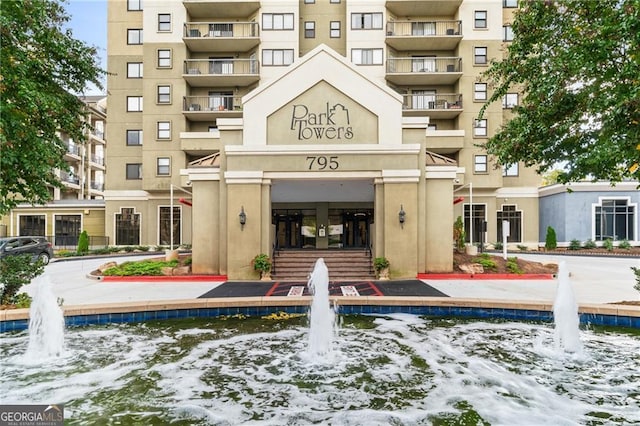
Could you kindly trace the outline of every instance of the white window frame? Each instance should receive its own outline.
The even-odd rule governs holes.
[[[486,83],[474,83],[474,101],[486,101],[488,97],[488,84]]]
[[[351,50],[351,60],[354,65],[383,65],[383,48],[357,48]]]
[[[486,138],[488,135],[488,120],[486,119],[475,119],[473,125],[473,136],[477,138]]]
[[[143,110],[143,97],[141,96],[128,96],[126,97],[127,101],[127,112],[142,112]]]
[[[474,155],[474,173],[479,174],[484,174],[488,173],[488,156],[485,154],[481,154],[477,155]]]
[[[127,29],[127,45],[139,45],[143,44],[143,30],[141,29]]]
[[[262,66],[287,66],[292,64],[294,59],[294,49],[262,49]]]
[[[633,207],[633,219],[632,223],[634,224],[633,235],[632,241],[638,241],[638,207],[638,203],[632,202],[631,197],[627,196],[598,196],[598,203],[592,203],[591,216],[590,216],[592,232],[591,233],[593,241],[605,241],[603,240],[596,240],[596,211],[597,207],[603,208],[603,202],[608,201],[626,200],[627,208]]]
[[[294,30],[294,13],[262,13],[262,30],[270,31],[287,30]]]
[[[127,78],[143,78],[143,63],[141,62],[127,62]]]
[[[171,176],[171,157],[157,157],[156,160],[156,175],[159,176]]]
[[[157,140],[170,140],[172,139],[171,134],[171,121],[158,121],[156,125],[156,136]]]

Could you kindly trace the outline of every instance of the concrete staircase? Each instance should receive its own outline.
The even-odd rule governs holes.
[[[335,250],[293,249],[294,250],[277,250],[273,257],[272,279],[279,281],[307,281],[318,258],[323,258],[329,272],[329,281],[352,281],[375,280],[375,275],[372,264],[371,254],[368,250],[360,249]]]

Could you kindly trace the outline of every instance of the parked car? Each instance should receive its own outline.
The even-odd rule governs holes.
[[[0,259],[12,255],[31,254],[34,261],[40,259],[44,264],[48,264],[53,255],[52,245],[45,237],[37,236],[21,236],[19,237],[8,237],[0,238]]]

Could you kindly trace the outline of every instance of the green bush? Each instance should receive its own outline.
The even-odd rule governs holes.
[[[89,238],[88,233],[84,230],[83,230],[80,235],[78,241],[77,250],[78,254],[82,255],[86,255],[88,253],[89,249]]]
[[[252,265],[255,270],[261,272],[269,272],[271,269],[271,260],[267,254],[262,253],[255,256],[252,261]]]
[[[34,278],[42,273],[44,269],[44,264],[39,260],[33,263],[31,254],[24,254],[26,255],[8,256],[0,260],[0,304],[14,304],[18,301],[17,298],[18,292],[22,286],[30,282]]]
[[[610,239],[605,239],[607,240],[603,241],[603,247],[608,251],[613,251],[614,249],[613,241]]]
[[[580,250],[581,248],[581,243],[579,240],[575,239],[572,239],[568,248],[570,250]]]
[[[556,233],[553,227],[549,226],[548,226],[546,231],[545,248],[547,250],[555,250],[557,247],[557,240]]]
[[[503,243],[501,242],[495,242],[494,244],[493,242],[494,249],[497,250],[503,250]]]
[[[507,259],[506,266],[508,270],[512,273],[518,274],[522,274],[523,272],[519,266],[518,265],[517,261],[517,257],[508,257]]]
[[[17,309],[25,308],[29,308],[31,304],[32,300],[32,299],[27,293],[21,292],[16,295],[14,299],[14,303]]]
[[[192,263],[192,257],[187,257],[184,261],[184,265],[186,266],[190,266]]]
[[[136,250],[140,251],[145,252],[149,251],[149,246],[142,246],[138,245],[140,246],[136,246]]]
[[[145,260],[144,261],[130,262],[125,262],[117,266],[108,269],[103,272],[103,275],[108,276],[153,276],[162,275],[162,267],[170,267],[172,268],[178,266],[178,260],[167,261]]]
[[[390,263],[388,259],[385,257],[376,257],[374,260],[373,265],[376,272],[379,272],[384,269],[389,267]]]
[[[454,224],[453,235],[456,251],[463,252],[465,248],[465,236],[464,223],[462,217],[458,216]]]
[[[584,242],[583,248],[588,249],[593,249],[597,247],[596,243],[591,238]]]
[[[123,249],[125,252],[130,253],[134,251],[136,247],[134,246],[125,246]]]
[[[484,253],[474,258],[474,262],[482,265],[484,269],[491,270],[495,270],[497,269],[497,265],[496,263],[489,254],[485,253]]]
[[[631,249],[631,245],[628,240],[624,239],[626,240],[621,240],[618,245],[618,246],[620,249],[629,250]]]
[[[528,247],[525,245],[517,245],[517,248],[521,251],[528,251]]]
[[[634,284],[634,289],[640,292],[640,268],[636,267],[631,267],[635,275],[636,281],[635,286]]]

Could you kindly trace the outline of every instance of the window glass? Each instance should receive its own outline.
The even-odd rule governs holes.
[[[139,245],[140,241],[140,234],[141,218],[139,213],[135,213],[133,208],[121,208],[119,213],[116,214],[115,221],[116,234],[115,243],[117,245]]]
[[[142,145],[142,130],[127,130],[126,133],[126,142],[128,146],[133,146]]]
[[[139,62],[130,63],[132,62],[128,63],[127,64],[127,78],[142,78],[143,76],[143,63]]]
[[[333,38],[339,38],[340,36],[340,21],[331,21],[330,24],[330,37]]]
[[[142,179],[142,164],[138,163],[127,163],[126,166],[126,179],[131,180]]]
[[[127,99],[127,111],[130,112],[140,112],[142,111],[143,99],[141,96],[128,96]]]
[[[512,26],[508,25],[504,26],[503,27],[503,40],[506,41],[513,41],[514,35],[513,31]]]
[[[293,63],[293,49],[264,49],[262,53],[262,62],[264,66],[284,66],[289,65]]]
[[[486,137],[487,135],[487,119],[483,119],[479,120],[474,120],[474,137]]]
[[[357,65],[381,65],[382,63],[383,49],[352,49],[352,62]]]
[[[305,38],[315,38],[315,22],[311,21],[306,21],[304,24],[305,34]]]
[[[517,177],[519,174],[519,167],[518,163],[516,163],[509,166],[503,166],[503,176],[506,177]]]
[[[475,83],[474,86],[474,100],[486,100],[487,98],[487,84],[485,83]]]
[[[487,156],[485,155],[477,155],[475,156],[474,157],[474,172],[477,173],[485,173],[488,171],[487,164]]]
[[[522,242],[522,212],[517,210],[515,205],[502,205],[502,211],[497,211],[497,241],[503,241],[503,226],[502,222],[505,220],[509,222],[509,234],[507,237],[507,242]]]
[[[171,206],[161,206],[159,212],[159,245],[170,245],[171,241]],[[181,210],[180,206],[173,206],[173,245],[178,246],[181,242]]]
[[[167,140],[171,139],[171,122],[167,121],[161,121],[157,122],[157,139],[163,140]]]
[[[172,64],[171,63],[171,50],[169,49],[158,49],[157,54],[157,64],[158,68],[170,68]]]
[[[382,17],[383,17],[382,13],[352,13],[351,18],[351,27],[356,30],[361,29],[382,29],[383,21]]]
[[[475,47],[474,50],[474,63],[482,65],[487,64],[487,48],[485,47]]]
[[[508,93],[504,95],[503,100],[503,108],[512,108],[518,105],[518,93]]]
[[[171,31],[171,15],[169,14],[158,14],[158,31],[161,32],[166,32]]]
[[[170,87],[169,85],[161,85],[157,86],[157,103],[162,104],[167,104],[171,102]]]
[[[262,27],[263,30],[294,30],[293,19],[294,14],[278,14],[266,13],[262,15],[263,24]]]
[[[142,0],[127,0],[127,10],[130,11],[141,11],[142,9]]]
[[[143,30],[141,29],[128,29],[127,32],[127,44],[131,45],[135,45],[142,44],[143,42]]]
[[[479,10],[481,11],[475,11],[474,14],[474,27],[477,28],[487,28],[487,11],[483,10]]]
[[[170,158],[166,157],[159,157],[161,158],[157,158],[157,175],[162,176],[166,176],[170,175],[171,170],[170,169]]]

